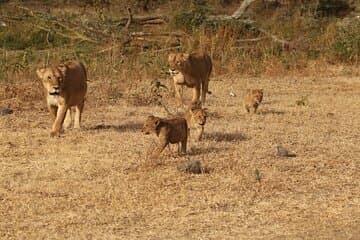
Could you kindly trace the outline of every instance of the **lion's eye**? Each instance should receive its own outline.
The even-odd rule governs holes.
[[[48,76],[48,80],[51,80],[51,76]]]

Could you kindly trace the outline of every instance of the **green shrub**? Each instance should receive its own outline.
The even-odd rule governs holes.
[[[10,30],[0,31],[0,47],[5,49],[14,50],[22,50],[32,48],[37,50],[41,50],[54,47],[61,46],[69,43],[69,39],[63,37],[55,34],[54,32],[48,32],[41,30],[33,30],[17,28]]]
[[[356,18],[351,19],[344,19],[337,27],[337,31],[336,38],[333,45],[333,50],[338,58],[343,61],[349,61],[358,62],[360,55],[360,19]]]
[[[189,11],[182,11],[174,16],[174,23],[175,27],[180,28],[188,32],[192,32],[198,29],[205,22],[207,13],[208,13],[208,9],[206,1],[202,0],[193,0],[192,9]]]

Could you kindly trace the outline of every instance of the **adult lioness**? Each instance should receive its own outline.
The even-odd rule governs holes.
[[[163,119],[158,117],[153,116],[149,116],[144,123],[143,127],[141,131],[145,134],[155,133],[159,138],[159,144],[154,151],[151,156],[152,159],[159,157],[160,154],[169,143],[173,144],[178,142],[178,150],[184,154],[186,153],[187,140],[188,128],[186,120],[182,118]]]
[[[42,81],[49,111],[54,121],[50,135],[55,136],[59,136],[63,123],[65,129],[71,126],[71,107],[76,105],[76,111],[74,121],[74,128],[80,128],[81,115],[83,110],[85,97],[87,90],[87,75],[85,67],[81,62],[73,61],[69,61],[55,66],[43,68],[36,70],[37,75]]]
[[[189,54],[185,53],[172,53],[168,55],[169,72],[173,77],[175,90],[177,98],[181,100],[180,88],[181,84],[193,89],[192,103],[199,103],[200,93],[201,91],[201,102],[204,106],[206,98],[206,93],[212,94],[208,90],[209,79],[212,69],[212,62],[210,56],[206,54],[196,53]]]

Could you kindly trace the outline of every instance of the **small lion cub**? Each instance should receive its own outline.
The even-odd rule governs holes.
[[[182,118],[163,119],[158,117],[153,116],[149,116],[146,120],[141,131],[145,134],[155,133],[159,138],[160,141],[158,145],[155,149],[151,156],[151,159],[158,158],[160,154],[169,143],[174,144],[179,143],[178,151],[184,154],[186,153],[186,149],[188,134],[188,128],[186,120]]]
[[[255,113],[256,113],[258,107],[262,101],[263,97],[263,89],[248,89],[245,96],[243,100],[243,106],[248,113],[252,112]]]
[[[201,107],[201,104],[193,104],[188,110],[185,114],[185,117],[190,131],[195,133],[195,137],[196,141],[201,141],[204,129],[205,123],[206,125],[207,113],[207,109]]]

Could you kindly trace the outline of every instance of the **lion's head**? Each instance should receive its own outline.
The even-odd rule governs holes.
[[[144,123],[143,127],[141,131],[143,133],[147,135],[151,133],[156,133],[156,131],[161,121],[161,119],[157,117],[153,116],[148,116],[148,117]]]
[[[183,53],[170,53],[168,57],[168,59],[169,71],[171,75],[175,75],[179,72],[183,71],[188,63],[188,62],[190,55],[191,54]]]
[[[259,103],[262,102],[263,96],[263,89],[254,89],[253,91],[252,89],[252,94],[254,97],[255,98],[256,98]]]
[[[194,106],[189,110],[192,116],[192,120],[193,124],[203,126],[205,125],[207,117],[207,110],[206,108],[202,108],[197,106]]]
[[[50,96],[51,95],[58,95],[61,93],[65,76],[66,71],[67,69],[66,65],[61,64],[57,67],[49,67],[43,68],[36,70],[36,72],[38,76],[42,81],[44,87]]]

